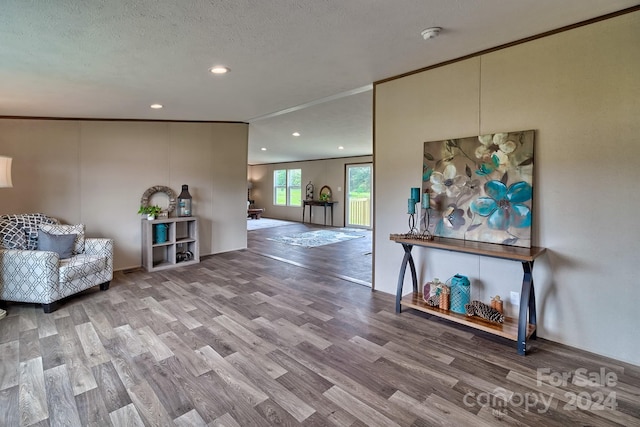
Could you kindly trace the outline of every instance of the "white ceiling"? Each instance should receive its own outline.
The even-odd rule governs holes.
[[[55,0],[3,0],[0,9],[0,116],[238,121],[250,123],[248,164],[372,154],[372,91],[361,91],[383,79],[636,5],[638,0],[226,0]],[[440,37],[425,42],[419,32],[430,26],[444,27]],[[212,76],[207,70],[218,63],[232,68],[226,76]],[[166,106],[161,110],[150,110],[149,105],[157,102]],[[296,130],[303,134],[296,138],[290,135]]]

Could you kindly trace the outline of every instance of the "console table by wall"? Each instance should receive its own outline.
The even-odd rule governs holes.
[[[396,313],[400,313],[403,306],[417,310],[509,339],[517,341],[518,354],[525,355],[526,351],[526,343],[528,338],[536,339],[536,309],[534,285],[532,275],[534,260],[545,252],[546,248],[536,247],[526,248],[479,242],[435,237],[434,240],[408,239],[400,235],[391,235],[390,239],[402,245],[405,253],[400,269],[398,280],[396,296]],[[411,252],[414,246],[472,254],[521,262],[524,271],[520,297],[519,315],[517,319],[506,317],[503,324],[488,321],[475,316],[468,316],[430,306],[426,304],[418,287],[415,265]],[[413,293],[403,298],[403,285],[407,265],[409,265],[412,277]]]
[[[333,205],[339,203],[336,201],[331,201],[309,200],[303,200],[303,210],[302,221],[304,224],[305,218],[305,214],[306,206],[309,206],[309,221],[311,224],[311,211],[313,206],[320,206],[324,207],[324,225],[326,226],[327,207],[330,207],[331,219],[331,226],[333,226]]]

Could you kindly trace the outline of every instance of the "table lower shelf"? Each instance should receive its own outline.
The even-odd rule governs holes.
[[[402,306],[424,312],[428,314],[443,318],[457,323],[503,337],[514,341],[518,341],[518,320],[506,316],[503,324],[488,321],[476,316],[469,316],[429,306],[425,302],[421,293],[414,293],[403,297],[400,303]],[[535,331],[537,326],[529,323],[527,326],[527,340]]]

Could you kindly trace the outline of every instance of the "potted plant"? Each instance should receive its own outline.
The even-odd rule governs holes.
[[[156,217],[161,211],[162,210],[158,205],[144,206],[141,205],[139,209],[138,214],[143,214],[147,215],[147,219],[152,220],[156,219]]]

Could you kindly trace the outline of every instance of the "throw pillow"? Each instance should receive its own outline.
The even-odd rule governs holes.
[[[4,249],[10,249],[25,250],[27,247],[27,239],[24,230],[15,223],[8,220],[0,220],[0,247]]]
[[[57,252],[62,260],[72,256],[72,250],[74,245],[75,235],[71,234],[65,234],[61,235],[51,234],[44,231],[40,230],[38,238],[38,246],[36,250]]]
[[[35,213],[33,214],[16,214],[2,215],[2,218],[13,222],[24,231],[27,242],[26,250],[37,250],[37,245],[38,229],[40,224],[59,224],[59,222],[56,218],[50,217],[41,213]]]
[[[43,224],[40,226],[40,230],[51,234],[62,235],[71,234],[75,235],[75,240],[73,250],[73,255],[84,253],[85,233],[85,224],[70,225],[50,224]]]

